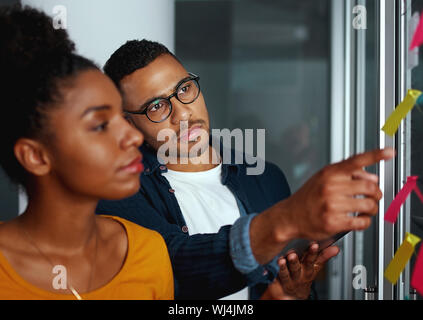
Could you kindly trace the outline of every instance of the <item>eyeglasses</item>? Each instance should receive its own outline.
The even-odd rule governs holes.
[[[190,104],[194,102],[198,97],[200,93],[200,87],[199,83],[200,77],[195,75],[196,74],[189,73],[189,77],[182,80],[177,86],[175,91],[171,95],[166,98],[156,98],[146,103],[140,107],[140,111],[128,111],[124,110],[124,113],[131,114],[142,115],[146,115],[149,120],[155,123],[160,123],[168,119],[172,112],[173,105],[172,107],[171,99],[174,97],[183,104]]]

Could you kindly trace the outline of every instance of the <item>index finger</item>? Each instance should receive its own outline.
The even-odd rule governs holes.
[[[396,153],[394,149],[390,148],[386,148],[384,149],[371,151],[356,155],[340,163],[340,166],[353,170],[370,166],[379,163],[380,161],[392,159]]]

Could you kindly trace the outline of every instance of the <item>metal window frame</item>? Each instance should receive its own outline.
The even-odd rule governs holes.
[[[398,26],[398,81],[399,79],[397,94],[398,101],[402,101],[406,95],[408,89],[411,84],[411,73],[408,67],[409,42],[410,42],[408,29],[409,27],[408,23],[411,18],[411,10],[407,10],[411,7],[411,0],[407,0],[399,2]],[[410,165],[411,157],[411,117],[407,117],[401,124],[397,137],[397,153],[398,151],[396,193],[404,186],[407,178],[410,174],[411,169]],[[407,202],[401,209],[397,225],[395,228],[395,249],[397,250],[401,245],[406,233],[410,231],[410,202]],[[403,300],[410,295],[410,265],[407,264],[405,271],[400,277],[397,284],[394,288],[394,294],[396,299]]]
[[[384,213],[393,200],[404,177],[404,150],[400,144],[404,139],[404,128],[398,138],[393,139],[380,130],[395,107],[405,94],[404,69],[407,65],[404,56],[405,43],[404,38],[400,36],[404,31],[404,18],[398,14],[404,4],[395,0],[377,0],[377,41],[378,63],[378,122],[379,128],[375,128],[378,133],[379,148],[394,147],[398,150],[398,161],[381,162],[378,166],[378,170],[380,178],[379,186],[385,197],[379,202],[379,214],[376,220],[377,226],[377,283],[377,300],[390,300],[403,297],[400,292],[403,288],[396,288],[384,278],[384,271],[391,260],[400,239],[406,228],[404,222],[395,227],[384,222]],[[352,29],[352,9],[355,4],[365,4],[365,0],[332,0],[332,26],[337,26],[337,31],[332,30],[332,67],[331,154],[331,161],[335,162],[347,157],[354,153],[364,151],[364,131],[361,125],[365,121],[364,103],[363,98],[366,90],[361,81],[365,75],[365,35],[355,34]],[[330,299],[350,299],[359,296],[353,293],[352,282],[352,266],[359,261],[356,235],[352,234],[342,242],[342,252],[339,257],[330,263],[329,295]],[[401,76],[399,80],[397,75]]]
[[[396,91],[397,87],[397,49],[396,45],[397,31],[397,21],[396,16],[398,9],[397,4],[395,0],[378,0],[378,13],[379,35],[378,41],[379,65],[379,127],[382,128],[390,114],[393,112],[397,104],[397,96]],[[384,271],[394,255],[395,243],[395,227],[389,224],[384,221],[384,213],[394,199],[396,175],[396,161],[389,161],[379,163],[379,175],[380,179],[379,184],[384,196],[379,204],[378,227],[378,300],[392,300],[395,298],[394,291],[394,286],[384,278]],[[379,131],[379,148],[396,147],[396,139],[386,135],[383,131]]]
[[[331,164],[347,158],[355,152],[356,146],[356,108],[357,98],[356,91],[359,85],[357,67],[357,38],[352,29],[352,11],[357,0],[332,0],[331,7],[331,68],[332,72],[331,79]],[[338,244],[341,250],[340,254],[329,262],[329,277],[328,282],[330,300],[351,300],[354,296],[352,285],[352,271],[355,258],[355,233],[350,233]]]
[[[350,65],[347,61],[350,58],[346,56],[346,42],[345,35],[347,17],[346,19],[345,1],[331,0],[331,92],[331,141],[330,139],[331,154],[330,158],[332,163],[340,161],[345,157],[345,153],[348,152],[345,141],[349,139],[349,121],[347,118],[347,99],[349,86],[347,85]],[[344,264],[345,240],[340,243],[341,252],[334,258],[328,262],[328,298],[331,300],[339,300],[344,297],[343,282],[345,272],[343,269]]]
[[[366,69],[366,30],[354,30],[352,26],[353,16],[353,8],[357,5],[366,5],[366,0],[332,0],[332,107],[331,114],[332,120],[331,163],[347,158],[353,154],[365,151],[365,133],[364,129],[365,117],[365,95],[366,89],[365,85]],[[364,293],[354,290],[352,286],[353,274],[353,265],[362,264],[363,232],[355,232],[347,235],[340,244],[341,252],[335,260],[330,262],[329,295],[330,299],[341,299],[348,300],[364,298]]]

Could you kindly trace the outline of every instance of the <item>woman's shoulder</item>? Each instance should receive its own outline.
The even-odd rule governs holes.
[[[119,217],[111,216],[103,216],[104,218],[118,226],[125,228],[126,234],[125,238],[126,244],[126,252],[125,269],[128,274],[144,274],[143,277],[147,274],[154,275],[168,276],[172,271],[170,259],[166,244],[162,236],[158,232],[140,226],[134,223]],[[109,241],[120,242],[121,238],[112,237]],[[118,250],[123,249],[121,246]]]
[[[159,245],[161,247],[164,240],[160,234],[154,230],[148,229],[130,221],[120,217],[114,216],[102,215],[101,218],[105,219],[104,221],[110,225],[108,229],[108,238],[110,239],[117,235],[122,233],[122,230],[126,231],[127,242],[130,247],[137,246]]]
[[[8,274],[15,274],[12,266],[20,268],[20,269],[31,268],[33,260],[31,259],[34,257],[32,249],[25,240],[26,240],[20,229],[16,218],[10,221],[0,223],[0,278],[5,275],[4,270]]]
[[[132,284],[139,289],[144,283],[155,284],[154,292],[153,296],[157,299],[173,299],[174,295],[173,273],[170,259],[166,244],[162,236],[157,232],[138,225],[132,222],[122,218],[114,216],[101,216],[110,223],[114,223],[117,226],[126,231],[127,253],[120,277],[121,281]]]
[[[12,220],[7,222],[0,222],[0,251],[19,251],[23,243],[22,238],[23,240],[22,234],[18,227],[16,218]]]

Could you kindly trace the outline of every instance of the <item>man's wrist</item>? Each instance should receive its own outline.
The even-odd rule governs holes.
[[[295,217],[295,211],[296,213],[295,205],[293,208],[291,202],[289,198],[285,200],[278,203],[270,209],[269,215],[269,219],[273,227],[273,231],[274,241],[279,244],[283,244],[292,240],[300,238],[300,232],[298,224],[298,217]]]
[[[257,261],[262,265],[266,264],[279,254],[282,250],[290,241],[299,237],[299,233],[297,224],[293,216],[293,210],[289,201],[285,200],[276,204],[272,207],[253,218],[250,224],[250,240],[252,251]]]

